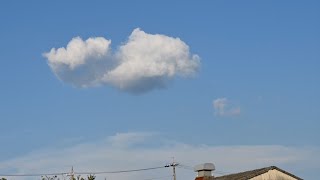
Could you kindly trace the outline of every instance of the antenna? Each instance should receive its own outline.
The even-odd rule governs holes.
[[[74,170],[72,165],[70,176],[69,174],[71,180],[72,180],[76,179],[74,177]]]

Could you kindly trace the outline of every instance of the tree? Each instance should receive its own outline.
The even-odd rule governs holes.
[[[43,178],[40,180],[59,180],[59,179],[56,175],[51,177],[49,176],[40,176]]]
[[[70,177],[70,180],[95,180],[96,176],[90,174],[90,175],[87,176],[87,179],[86,179],[82,177],[80,176],[82,175],[78,175],[76,179],[75,177]]]
[[[87,176],[87,179],[90,180],[95,180],[96,176],[89,174],[91,175]]]

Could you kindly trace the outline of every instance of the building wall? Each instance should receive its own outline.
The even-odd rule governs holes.
[[[269,171],[268,172],[263,174],[250,179],[251,180],[297,180],[297,179],[290,176],[275,169]]]

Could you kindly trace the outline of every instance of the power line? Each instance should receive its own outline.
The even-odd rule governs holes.
[[[176,180],[176,166],[180,165],[178,164],[180,163],[176,163],[174,159],[174,157],[171,158],[173,158],[173,162],[172,163],[165,166],[166,167],[172,167],[173,169],[173,177],[172,175],[173,179],[174,180]]]
[[[181,166],[177,166],[177,167],[182,169],[189,170],[193,171],[193,169],[187,167]]]
[[[5,177],[19,177],[23,176],[27,177],[27,176],[31,177],[38,176],[49,176],[62,175],[70,174],[67,172],[63,172],[61,173],[42,173],[26,174],[0,174],[0,176]]]
[[[181,164],[180,164],[176,167],[187,170],[192,170],[193,172],[194,168],[192,167],[187,165]],[[216,170],[212,173],[222,175],[230,174],[232,172],[228,172]]]
[[[192,170],[195,169],[191,166],[189,166],[184,164],[180,164],[179,163],[178,168],[189,169],[187,170]]]
[[[111,174],[122,173],[126,173],[142,171],[155,170],[155,169],[168,168],[165,166],[160,166],[156,167],[144,168],[138,169],[124,170],[112,171],[88,172],[74,172],[72,173],[80,175],[87,174]],[[5,177],[28,177],[43,176],[47,176],[64,175],[70,175],[70,172],[60,172],[56,173],[39,173],[21,174],[0,174],[0,176]]]
[[[75,172],[75,174],[80,174],[78,175],[85,174],[109,174],[124,173],[134,172],[141,171],[153,170],[157,169],[166,168],[166,166],[157,166],[159,167],[154,167],[146,168],[138,169],[126,170],[112,171],[108,171],[92,172]]]

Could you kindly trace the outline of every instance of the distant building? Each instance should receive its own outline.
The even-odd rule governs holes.
[[[195,179],[196,180],[303,180],[303,179],[296,176],[279,168],[275,166],[266,167],[264,168],[247,171],[238,173],[232,174],[216,177],[213,176],[212,173],[215,169],[214,165],[211,163],[204,163],[206,164],[202,164],[195,167],[195,171],[199,173]]]

